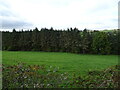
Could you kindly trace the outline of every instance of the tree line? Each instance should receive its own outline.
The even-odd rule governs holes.
[[[32,29],[34,30],[30,30],[22,31],[24,30],[18,31],[17,32],[14,28],[12,32],[6,31],[2,31],[2,50],[15,51],[39,51],[56,52],[68,52],[72,53],[89,54],[114,54],[118,55],[119,53],[120,39],[120,35],[119,37],[120,32],[117,28],[117,30],[107,31],[107,32],[95,30],[89,30],[85,29],[83,30],[79,30],[76,28],[69,28],[66,30],[59,30],[53,29],[52,27],[49,29],[45,28],[41,28],[41,30],[38,30],[38,28]]]

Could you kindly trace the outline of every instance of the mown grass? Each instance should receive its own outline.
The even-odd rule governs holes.
[[[19,51],[3,51],[2,54],[3,58],[2,56],[2,63],[6,65],[12,65],[20,63],[25,63],[31,65],[43,65],[57,67],[59,68],[61,73],[66,72],[73,74],[75,73],[76,74],[84,75],[89,71],[98,70],[102,70],[114,65],[117,65],[118,63],[118,56],[116,55],[87,55],[77,54],[54,52],[29,52],[25,51],[27,52]]]

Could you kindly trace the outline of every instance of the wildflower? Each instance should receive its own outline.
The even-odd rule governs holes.
[[[52,68],[52,66],[49,67]]]
[[[56,72],[56,70],[52,71],[55,72]]]
[[[35,66],[31,69],[36,70],[40,69],[39,68],[38,66]]]
[[[50,72],[52,70],[48,69],[47,71]]]
[[[27,76],[24,76],[24,78],[27,78]]]
[[[68,77],[64,77],[64,80],[68,79],[66,78]]]
[[[47,86],[50,86],[50,84],[47,84]]]
[[[60,75],[63,76],[63,74]]]

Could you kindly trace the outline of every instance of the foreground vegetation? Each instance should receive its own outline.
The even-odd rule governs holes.
[[[77,73],[75,74],[85,75],[88,71],[97,70],[102,70],[114,65],[117,65],[118,63],[118,56],[116,55],[90,55],[76,54],[68,53],[52,52],[31,52],[25,51],[27,52],[19,51],[3,51],[2,54],[3,58],[2,59],[2,63],[6,65],[13,65],[19,63],[25,63],[29,65],[46,65],[48,67],[50,66],[60,68],[60,71],[61,73],[68,72],[71,74]]]
[[[83,77],[79,76],[75,76],[69,77],[69,73],[56,73],[60,71],[58,69],[56,72],[56,68],[50,68],[52,67],[46,68],[45,66],[35,65],[17,64],[19,65],[15,65],[9,66],[3,65],[3,89],[6,88],[118,88],[118,84],[120,77],[120,75],[118,73],[118,69],[120,69],[120,66],[117,65],[110,67],[107,69],[100,71],[91,71],[87,73],[87,76]]]

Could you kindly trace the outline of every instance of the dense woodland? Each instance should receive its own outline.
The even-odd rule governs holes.
[[[120,32],[119,30],[115,30],[104,32],[106,31],[101,31],[93,30],[93,31],[85,29],[83,30],[79,30],[76,28],[70,28],[66,30],[56,30],[51,27],[50,29],[44,28],[43,28],[40,30],[37,29],[39,28],[32,29],[34,30],[30,30],[22,31],[24,30],[18,31],[17,32],[14,28],[12,32],[6,31],[2,31],[2,48],[3,50],[14,51],[40,51],[57,52],[67,52],[85,54],[120,54],[120,53],[118,53],[119,48],[120,44]]]

